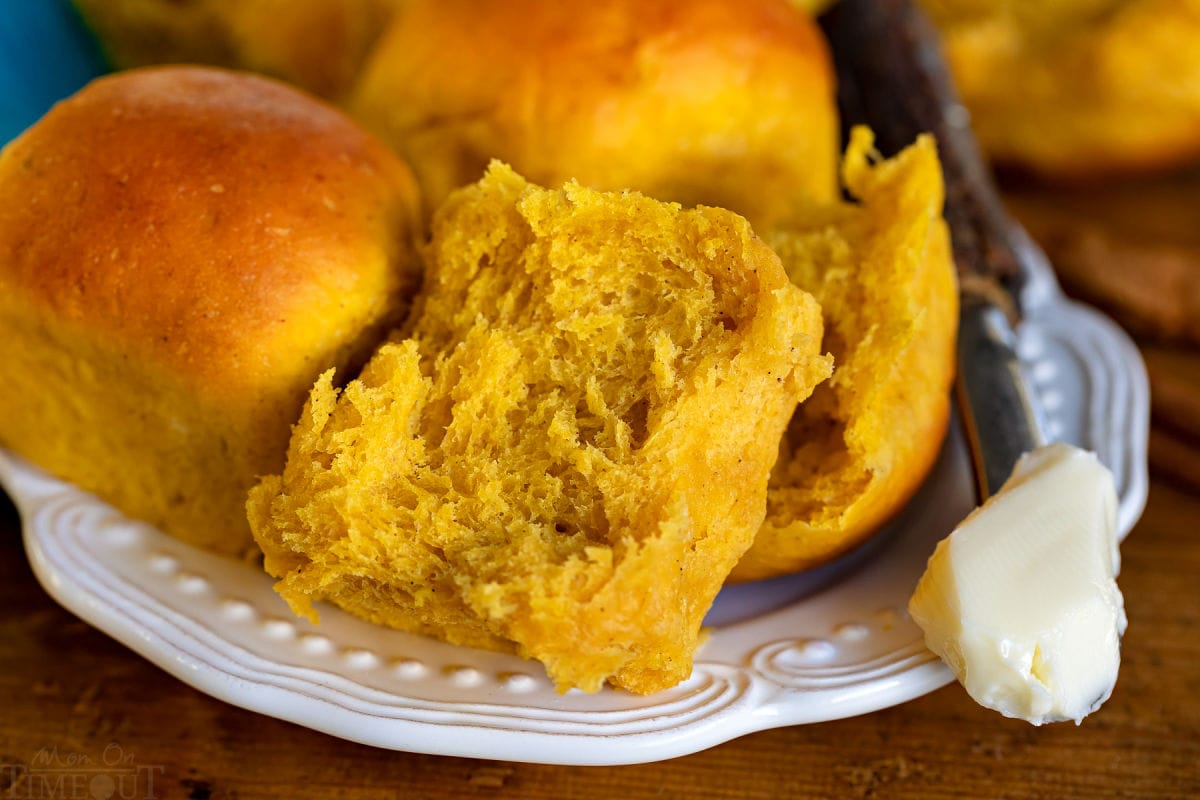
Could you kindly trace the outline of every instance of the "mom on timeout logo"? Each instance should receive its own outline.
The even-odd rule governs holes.
[[[166,766],[141,763],[118,743],[111,742],[97,754],[61,750],[56,746],[40,748],[26,761],[0,756],[0,800],[155,800],[160,796],[161,778]]]

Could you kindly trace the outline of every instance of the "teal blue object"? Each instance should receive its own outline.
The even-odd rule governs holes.
[[[68,0],[0,0],[0,144],[6,143],[38,119],[57,101],[72,94],[96,76],[107,70],[92,38]]]

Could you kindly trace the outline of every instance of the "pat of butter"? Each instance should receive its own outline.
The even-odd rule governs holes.
[[[1120,659],[1120,638],[1126,627],[1123,599],[1115,580],[1120,563],[1116,531],[1116,494],[1111,472],[1092,454],[1066,444],[1054,444],[1024,455],[1001,490],[965,519],[948,538],[939,543],[909,603],[909,613],[925,633],[926,644],[950,666],[973,699],[984,706],[1036,724],[1073,719],[1077,723],[1108,699],[1115,683]]]

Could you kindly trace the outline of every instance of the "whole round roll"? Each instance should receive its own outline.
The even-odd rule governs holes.
[[[411,171],[382,144],[330,106],[272,80],[207,68],[169,67],[130,71],[97,80],[57,106],[0,153],[0,385],[0,445],[183,539],[224,553],[241,554],[252,546],[243,503],[257,476],[282,468],[290,427],[299,416],[305,394],[321,372],[360,361],[404,312],[420,275],[414,244],[419,198]]]
[[[837,190],[838,130],[833,76],[826,44],[812,19],[785,0],[616,0],[604,3],[567,4],[537,0],[409,0],[397,8],[348,102],[352,112],[386,139],[414,165],[430,213],[453,188],[478,180],[489,160],[498,157],[535,182],[555,187],[570,179],[604,190],[635,189],[662,200],[726,207],[748,217],[758,227],[780,220],[808,202],[833,200]]]
[[[327,98],[338,99],[350,88],[398,0],[173,0],[72,0],[96,36],[107,59],[117,69],[172,63],[194,63],[249,70],[277,77]]]

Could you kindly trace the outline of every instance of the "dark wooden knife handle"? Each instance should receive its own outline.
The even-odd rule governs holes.
[[[1015,299],[1023,278],[1017,230],[1006,212],[971,131],[969,114],[960,102],[942,55],[937,33],[923,13],[908,0],[841,0],[819,20],[831,44],[839,85],[839,105],[844,131],[856,124],[867,124],[875,131],[878,150],[891,156],[912,142],[920,132],[930,132],[936,137],[945,177],[947,199],[944,214],[950,229],[964,306],[987,302],[1003,309],[1011,317],[1017,313]]]

